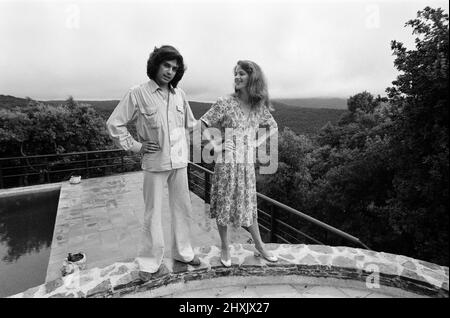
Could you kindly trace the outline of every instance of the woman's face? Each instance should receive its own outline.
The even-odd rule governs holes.
[[[242,69],[241,66],[238,65],[235,69],[234,77],[235,89],[237,90],[241,90],[246,88],[248,83],[249,76],[247,72]]]

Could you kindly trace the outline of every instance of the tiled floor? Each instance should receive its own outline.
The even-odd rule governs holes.
[[[140,237],[140,231],[144,210],[144,205],[142,193],[142,171],[124,174],[83,180],[80,184],[72,185],[67,182],[62,183],[61,191],[53,238],[52,247],[46,281],[52,280],[60,277],[60,268],[67,254],[82,251],[87,255],[87,268],[107,266],[117,261],[134,259],[137,254]],[[191,220],[192,242],[193,246],[220,245],[220,240],[215,222],[207,217],[206,210],[209,205],[205,205],[203,200],[191,192],[193,208],[193,214]],[[170,224],[171,218],[168,206],[167,189],[163,207],[163,224],[166,246],[171,247]],[[229,231],[231,243],[247,243],[251,236],[243,229],[235,230],[230,227]],[[166,249],[165,257],[170,258],[171,249]]]

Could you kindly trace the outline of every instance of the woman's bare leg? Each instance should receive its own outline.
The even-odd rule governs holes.
[[[225,261],[229,260],[230,258],[230,252],[229,247],[228,234],[227,230],[228,228],[226,225],[224,226],[217,223],[217,225],[219,233],[221,240],[221,246],[222,256]]]
[[[254,218],[251,226],[247,227],[248,230],[252,236],[253,240],[255,243],[255,248],[266,258],[271,258],[275,257],[270,252],[266,251],[265,247],[260,235],[258,221],[257,223],[257,218]]]

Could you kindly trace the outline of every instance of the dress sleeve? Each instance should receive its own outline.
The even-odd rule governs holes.
[[[267,107],[264,107],[259,119],[259,126],[266,127],[268,127],[272,129],[278,129],[277,123],[270,112]]]
[[[209,127],[214,126],[219,126],[226,112],[225,113],[225,108],[226,106],[222,98],[219,98],[211,107],[200,119],[202,121]]]
[[[142,146],[142,144],[134,139],[125,126],[130,122],[136,120],[137,116],[137,104],[132,93],[131,88],[122,99],[116,107],[108,119],[106,124],[108,133],[113,140],[117,146],[126,151],[139,152]]]

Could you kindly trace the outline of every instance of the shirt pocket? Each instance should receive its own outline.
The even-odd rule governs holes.
[[[159,128],[161,125],[159,116],[157,108],[142,108],[140,107],[141,112],[145,120],[146,126],[147,124],[149,128],[155,129]]]
[[[185,109],[183,104],[177,104],[176,107],[176,118],[177,126],[180,127],[184,127]]]

